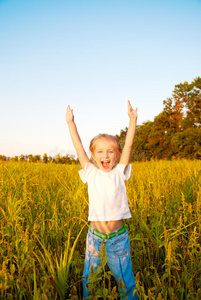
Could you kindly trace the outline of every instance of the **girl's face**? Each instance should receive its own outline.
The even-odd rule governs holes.
[[[96,164],[99,169],[105,172],[108,172],[112,170],[119,158],[120,154],[118,151],[118,148],[115,142],[107,139],[99,139],[95,142],[94,147],[94,149],[91,155],[92,155],[92,159],[94,160]]]

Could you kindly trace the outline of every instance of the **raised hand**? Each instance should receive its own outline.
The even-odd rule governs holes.
[[[68,105],[65,117],[67,123],[71,123],[69,122],[74,121],[73,109],[71,109],[69,105]]]
[[[127,131],[126,136],[125,142],[121,157],[120,158],[120,164],[128,165],[129,163],[130,156],[135,136],[136,131],[137,115],[137,108],[135,109],[133,109],[131,105],[129,99],[128,101],[128,115],[130,119],[129,122],[129,126]],[[126,169],[125,170],[126,172]]]
[[[128,115],[130,118],[131,119],[137,119],[137,110],[138,110],[136,106],[136,109],[133,109],[131,105],[129,99],[128,101]]]

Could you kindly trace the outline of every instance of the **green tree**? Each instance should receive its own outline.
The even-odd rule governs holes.
[[[6,161],[7,159],[8,158],[4,155],[0,155],[0,160],[2,161]]]
[[[53,159],[50,155],[48,158],[48,162],[52,162],[53,160]]]
[[[175,88],[173,92],[173,97],[175,101],[180,102],[183,106],[183,111],[185,115],[183,119],[182,124],[184,129],[193,127],[196,128],[201,126],[201,78],[197,77],[189,84],[186,80],[186,82],[175,85]]]
[[[59,155],[58,153],[54,159],[55,163],[57,164],[61,163],[61,157],[60,152]]]
[[[46,153],[44,153],[43,158],[43,162],[46,163],[48,162],[48,157]]]
[[[150,141],[151,136],[152,137],[154,130],[154,122],[150,121],[147,121],[142,124],[137,126],[136,135],[134,142],[133,147],[131,154],[131,161],[138,160],[149,160],[153,155],[153,153],[154,147]]]
[[[34,162],[38,162],[41,161],[41,156],[39,155],[35,155],[34,158]]]
[[[28,161],[30,162],[34,162],[34,158],[32,154],[29,154],[28,157]]]
[[[176,133],[172,138],[172,143],[177,150],[178,148],[178,150],[175,156],[178,158],[180,158],[201,159],[201,128],[195,129],[197,128],[189,128],[185,130],[186,131]]]

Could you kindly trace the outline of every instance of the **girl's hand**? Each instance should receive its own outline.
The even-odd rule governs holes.
[[[135,108],[137,109],[133,109],[131,105],[129,99],[128,102],[128,115],[130,119],[137,119],[137,110],[139,109]]]
[[[67,123],[71,123],[70,122],[74,121],[73,109],[71,109],[69,105],[68,105],[65,118]]]

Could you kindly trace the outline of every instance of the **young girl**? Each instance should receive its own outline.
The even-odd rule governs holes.
[[[104,241],[107,257],[107,263],[115,278],[118,285],[120,277],[124,284],[123,290],[119,291],[123,299],[122,292],[124,291],[128,300],[133,299],[138,299],[135,281],[133,273],[130,252],[130,244],[127,229],[123,220],[131,217],[131,215],[126,194],[125,180],[129,180],[131,169],[129,162],[130,155],[136,131],[137,109],[133,109],[128,100],[128,114],[130,119],[123,152],[117,137],[106,134],[100,134],[93,138],[90,144],[91,157],[93,161],[92,164],[84,149],[75,124],[74,119],[73,111],[68,105],[66,115],[66,121],[68,125],[73,144],[76,150],[82,169],[79,173],[82,181],[88,184],[89,204],[89,215],[88,220],[91,222],[87,236],[85,263],[83,277],[83,299],[90,295],[86,284],[90,275],[90,270],[92,265],[94,270],[98,268],[100,261],[98,254],[100,251],[102,241]]]

